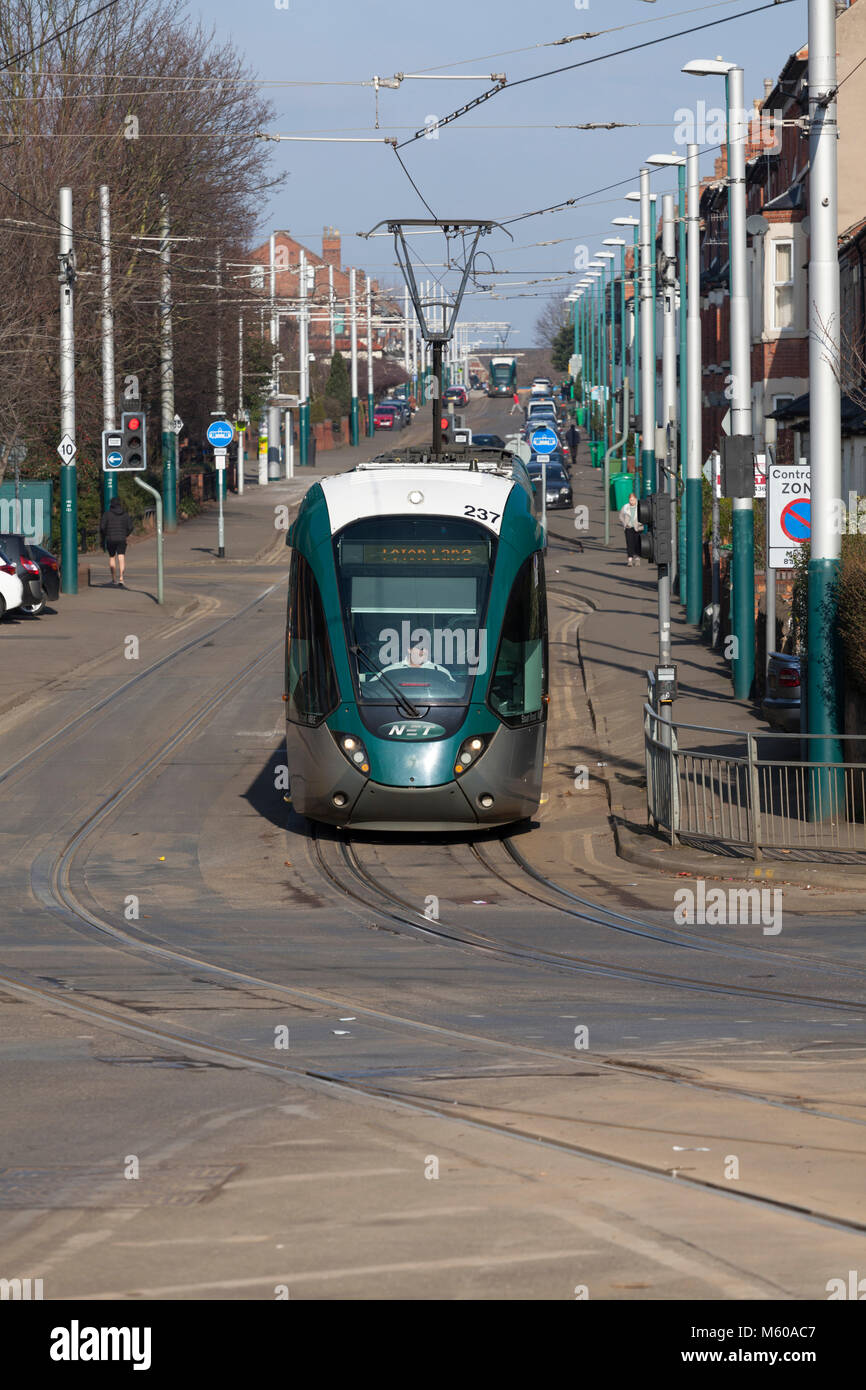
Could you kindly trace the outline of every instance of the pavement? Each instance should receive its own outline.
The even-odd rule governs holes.
[[[656,666],[658,633],[656,568],[644,561],[637,568],[628,568],[623,532],[616,513],[610,515],[610,545],[604,545],[603,470],[591,468],[588,445],[582,443],[572,478],[574,504],[588,507],[589,531],[574,532],[572,513],[550,513],[550,533],[571,541],[578,535],[585,547],[573,565],[578,590],[590,609],[577,634],[584,687],[607,787],[608,802],[619,855],[636,864],[667,874],[711,877],[723,868],[725,878],[764,879],[831,888],[854,887],[864,882],[866,865],[786,861],[756,864],[748,853],[719,847],[719,854],[681,845],[674,847],[648,826],[642,706],[647,698],[647,671]],[[756,704],[734,698],[728,663],[705,643],[685,619],[685,611],[675,594],[672,598],[672,660],[678,667],[679,693],[674,708],[675,721],[743,734],[768,735],[769,727]],[[725,746],[725,735],[695,734],[696,744]],[[556,570],[553,557],[548,563],[549,574]]]

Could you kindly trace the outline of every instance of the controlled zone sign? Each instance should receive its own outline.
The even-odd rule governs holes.
[[[769,464],[767,471],[767,521],[768,565],[775,569],[787,569],[792,567],[796,553],[803,543],[809,541],[811,534],[811,495],[810,466],[802,462],[798,464]]]

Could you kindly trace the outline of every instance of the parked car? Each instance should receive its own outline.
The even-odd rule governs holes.
[[[32,555],[27,540],[23,535],[12,533],[0,533],[0,544],[8,563],[15,564],[16,572],[23,585],[23,598],[20,611],[30,616],[37,616],[45,610],[46,598],[42,584],[40,567]]]
[[[53,603],[59,599],[60,591],[60,563],[57,557],[41,546],[29,541],[29,552],[38,565],[40,570],[43,589],[48,602]]]
[[[550,398],[539,398],[529,400],[526,409],[526,422],[548,419],[558,424],[559,416],[555,404]]]
[[[550,398],[553,394],[553,385],[549,378],[538,377],[532,380],[530,388],[530,397],[545,396]]]
[[[571,508],[573,499],[571,483],[560,463],[548,461],[546,473],[546,504],[548,509],[561,508]],[[530,480],[540,488],[542,477],[542,460],[535,456],[527,464]]]
[[[21,608],[24,596],[24,590],[22,582],[18,576],[16,563],[8,558],[0,545],[0,619],[4,616],[6,612]]]
[[[393,431],[403,427],[403,414],[397,404],[392,402],[382,402],[374,408],[374,429],[385,429]]]
[[[483,433],[479,434],[473,434],[472,441],[476,446],[486,448],[503,449],[506,447],[503,438],[496,434],[490,434]]]
[[[460,385],[456,385],[447,388],[443,394],[443,401],[447,404],[451,402],[462,407],[468,406],[469,398],[466,388]]]
[[[770,724],[790,732],[800,731],[801,687],[802,668],[800,656],[772,652],[769,656],[766,693],[762,705],[762,712]]]
[[[395,407],[400,414],[402,426],[406,426],[411,423],[412,413],[409,401],[404,397],[395,395],[387,398],[380,404]]]

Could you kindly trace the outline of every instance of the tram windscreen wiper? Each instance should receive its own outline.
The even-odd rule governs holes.
[[[375,673],[377,677],[394,696],[398,704],[413,718],[420,718],[420,712],[388,677],[384,673],[380,667],[366,654],[361,646],[357,643],[349,648],[356,656],[364,661],[369,669]]]

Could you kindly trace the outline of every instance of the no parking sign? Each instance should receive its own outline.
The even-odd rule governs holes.
[[[811,537],[811,498],[810,465],[801,462],[795,465],[771,464],[768,469],[767,510],[768,561],[771,568],[778,569],[790,568],[799,547]]]

